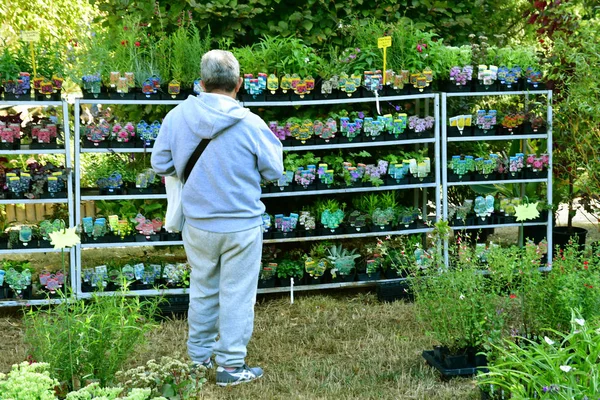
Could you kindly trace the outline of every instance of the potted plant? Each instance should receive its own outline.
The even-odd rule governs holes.
[[[439,62],[438,75],[441,80],[444,90],[450,92],[467,92],[471,90],[473,75],[473,66],[470,59],[472,55],[470,46],[465,45],[460,47],[446,46],[439,46],[436,53],[431,55]]]
[[[357,274],[358,281],[378,281],[381,277],[382,262],[381,258],[369,258],[364,260],[364,267],[361,267]]]
[[[328,254],[328,259],[331,261],[332,265],[331,271],[333,282],[349,282],[354,280],[355,274],[355,260],[360,257],[360,254],[356,254],[357,248],[350,251],[340,245],[331,247],[327,250]]]
[[[398,217],[398,224],[399,228],[404,229],[414,229],[418,226],[416,221],[420,215],[420,209],[413,207],[401,207]]]
[[[371,164],[366,165],[364,173],[362,179],[364,186],[373,186],[378,187],[385,183],[383,179],[388,171],[388,161],[384,160],[379,160],[377,165]]]
[[[258,288],[271,288],[275,286],[276,280],[276,275],[278,264],[276,263],[270,262],[268,263],[261,263],[261,268],[259,277]]]
[[[410,276],[412,272],[412,262],[409,256],[417,244],[421,239],[417,236],[400,235],[402,236],[388,236],[383,240],[377,240],[375,248],[371,250],[374,257],[380,256],[381,260],[382,268],[385,278],[390,279],[405,278]]]
[[[3,48],[2,53],[0,56],[0,95],[1,95],[5,85],[7,81],[16,79],[19,75],[19,67],[16,59],[11,53],[6,45],[5,40],[3,40]],[[9,98],[6,99],[9,100]]]
[[[497,315],[498,305],[498,295],[488,289],[488,283],[486,277],[480,273],[476,273],[476,264],[469,261],[473,256],[458,255],[452,269],[434,268],[418,269],[416,277],[412,280],[418,320],[423,323],[426,331],[439,345],[431,351],[424,351],[423,356],[429,363],[446,375],[461,369],[471,368],[472,374],[476,367],[484,365],[483,360],[476,359],[475,355],[482,349],[487,340],[489,332],[493,332],[500,320]],[[470,247],[465,247],[463,251],[469,251]]]
[[[299,260],[300,255],[296,253],[295,254],[291,254],[280,261],[277,266],[276,273],[280,283],[280,286],[290,286],[291,280],[292,278],[295,285],[301,285],[304,274],[304,263],[300,258]]]
[[[32,293],[31,266],[29,262],[9,261],[4,261],[2,268],[5,272],[4,281],[9,290],[9,295],[6,297],[12,297],[16,299],[31,298]]]
[[[305,268],[306,284],[318,284],[323,282],[325,273],[330,267],[330,263],[327,257],[327,251],[331,244],[325,240],[312,245],[309,254],[305,256],[304,264]]]
[[[525,120],[525,115],[519,112],[518,113],[508,114],[503,117],[501,122],[502,130],[502,134],[509,135],[517,134],[521,133],[522,129],[522,125]]]
[[[358,210],[353,210],[348,216],[347,220],[346,233],[350,234],[354,234],[368,232],[369,230],[368,224],[368,220],[371,219],[369,215]]]
[[[345,211],[346,204],[333,199],[328,199],[324,201],[317,201],[315,205],[317,215],[320,215],[320,221],[322,226],[321,231],[321,235],[333,235],[341,233],[343,229],[341,225],[345,216]]]
[[[408,135],[409,139],[428,138],[433,136],[433,129],[435,120],[432,116],[427,116],[423,118],[416,116],[412,116],[408,118]]]
[[[277,239],[284,238],[295,237],[297,233],[296,229],[297,229],[299,217],[298,213],[290,213],[290,215],[286,216],[283,214],[275,214],[274,219],[275,225],[274,223],[275,230],[273,233],[273,237]]]

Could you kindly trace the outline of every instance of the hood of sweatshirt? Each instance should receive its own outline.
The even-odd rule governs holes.
[[[188,126],[190,130],[203,139],[212,139],[224,130],[236,124],[249,114],[249,110],[243,107],[234,99],[228,96],[224,95],[208,93],[202,93],[198,96],[189,96],[185,102],[186,106],[182,108],[184,121]]]

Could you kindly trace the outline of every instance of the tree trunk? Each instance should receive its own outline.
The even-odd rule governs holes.
[[[574,187],[572,175],[569,172],[568,197],[569,198],[568,205],[568,214],[567,227],[569,231],[572,229],[573,211],[573,192],[574,190],[573,185]]]

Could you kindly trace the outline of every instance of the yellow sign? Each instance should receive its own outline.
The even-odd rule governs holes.
[[[21,31],[21,39],[26,42],[36,42],[40,40],[40,35],[39,31]]]
[[[40,38],[40,34],[39,31],[21,31],[21,39],[26,42],[29,42],[29,44],[31,55],[32,60],[33,76],[35,77],[37,76],[36,65],[35,61],[34,42],[38,42]]]
[[[386,67],[387,51],[386,53],[387,47],[391,47],[391,36],[388,36],[384,37],[378,38],[378,48],[382,48],[383,50],[383,83],[384,86],[386,83]]]
[[[386,48],[391,46],[391,36],[388,36],[384,37],[378,38],[378,48]]]

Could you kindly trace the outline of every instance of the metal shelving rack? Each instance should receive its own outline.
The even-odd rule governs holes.
[[[443,198],[443,219],[447,221],[448,213],[448,187],[453,186],[466,186],[482,184],[521,184],[521,193],[524,194],[526,183],[542,182],[547,184],[547,204],[552,204],[552,165],[553,161],[552,152],[552,90],[533,90],[531,91],[470,92],[452,93],[442,93],[441,106],[441,120],[442,130],[441,134],[442,152],[441,167]],[[526,141],[532,139],[547,139],[547,147],[546,151],[549,157],[548,174],[547,179],[523,179],[453,182],[448,182],[447,175],[448,156],[447,143],[467,142],[472,141],[511,141],[520,140],[522,149]],[[547,99],[547,109],[546,122],[547,130],[545,134],[530,134],[483,136],[447,137],[447,99],[454,97],[506,96],[525,96],[525,102],[529,100],[529,95],[545,95]],[[477,225],[463,226],[452,226],[453,230],[511,227],[532,226],[545,226],[548,245],[547,259],[551,264],[552,256],[552,213],[548,213],[548,221],[540,222],[532,222],[522,223]],[[448,247],[446,241],[444,254],[446,267],[449,265],[448,254]]]
[[[434,137],[421,139],[320,145],[290,146],[284,147],[284,151],[306,151],[324,149],[383,147],[407,145],[434,145],[434,161],[432,171],[436,181],[431,183],[374,187],[367,187],[274,193],[263,194],[260,198],[367,192],[389,190],[414,190],[414,201],[416,207],[421,196],[422,200],[423,219],[427,220],[428,195],[419,196],[419,190],[430,188],[439,188],[442,182],[439,174],[440,146],[440,101],[438,93],[412,95],[360,98],[313,100],[275,102],[241,102],[245,107],[274,107],[309,106],[334,104],[365,103],[378,101],[425,100],[424,112],[429,116],[430,106],[433,99],[433,115],[435,120]],[[118,100],[96,99],[75,99],[74,118],[75,183],[75,205],[85,200],[167,199],[165,194],[141,195],[82,195],[80,184],[80,153],[131,153],[152,152],[152,148],[143,149],[139,148],[80,148],[80,108],[82,104],[131,105],[179,105],[182,100]],[[183,241],[172,241],[168,242],[131,242],[118,244],[114,243],[83,243],[77,246],[76,253],[77,272],[73,276],[77,296],[83,298],[90,297],[92,293],[82,293],[81,288],[81,254],[84,249],[98,248],[183,245]],[[271,243],[300,242],[333,239],[341,239],[379,236],[383,234],[388,235],[415,234],[431,232],[432,228],[424,228],[354,234],[272,239],[265,240],[264,244]],[[296,285],[293,290],[310,290],[348,287],[371,286],[379,281],[369,281],[312,285]],[[129,295],[139,295],[178,294],[186,293],[186,289],[172,289],[156,290],[131,291]],[[436,221],[441,218],[441,200],[440,191],[436,190],[435,202],[436,206]],[[259,293],[282,292],[289,291],[290,287],[276,287],[278,288],[259,289]],[[80,207],[75,207],[75,220],[80,221],[82,217]]]
[[[106,196],[98,195],[88,195],[82,194],[80,182],[81,176],[81,171],[80,154],[85,153],[151,153],[152,148],[82,148],[80,143],[81,113],[81,104],[98,105],[98,104],[107,105],[179,105],[183,100],[123,100],[101,99],[83,99],[79,98],[75,99],[74,110],[74,123],[75,183],[76,181],[75,190],[75,220],[79,222],[82,218],[80,205],[81,201],[94,200],[114,200],[154,199],[157,200],[166,199],[166,194],[122,195],[110,195]],[[74,290],[78,298],[88,298],[92,294],[82,292],[81,288],[82,250],[87,249],[102,248],[125,247],[160,246],[183,245],[182,241],[159,241],[155,242],[127,242],[118,244],[116,243],[82,243],[77,245],[75,254],[76,262],[76,270]],[[158,294],[163,292],[158,290],[152,290],[153,294]],[[137,291],[132,292],[137,295]],[[166,292],[171,292],[171,289]]]
[[[69,217],[67,222],[69,227],[75,226],[74,211],[73,184],[72,173],[73,169],[72,154],[70,147],[70,136],[69,113],[68,103],[65,101],[0,101],[0,108],[9,107],[46,107],[53,106],[62,108],[63,120],[63,130],[64,148],[60,149],[31,149],[9,150],[0,150],[0,155],[52,154],[60,154],[65,156],[65,167],[68,171],[67,186],[66,190],[67,194],[67,198],[61,199],[18,199],[0,200],[0,204],[67,204]],[[0,307],[31,305],[57,304],[62,299],[26,299],[18,300],[15,299],[11,300],[0,300]],[[56,253],[62,251],[52,248],[25,248],[21,249],[14,249],[0,250],[0,256],[4,254]],[[75,252],[70,247],[64,250],[69,256],[69,279],[73,290],[75,290],[77,272]]]

